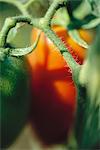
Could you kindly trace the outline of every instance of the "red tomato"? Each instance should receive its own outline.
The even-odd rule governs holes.
[[[76,98],[77,92],[74,84],[72,79],[72,75],[68,66],[59,51],[50,40],[46,37],[44,33],[42,31],[41,36],[39,42],[36,48],[32,53],[27,56],[27,60],[29,64],[30,70],[29,68],[31,83],[30,81],[31,87],[31,95],[32,99],[31,110],[31,123],[33,128],[35,128],[38,134],[42,140],[45,144],[54,144],[64,142],[67,138],[69,134],[72,129],[74,122],[76,107]],[[69,37],[65,28],[58,26],[57,26],[53,28],[57,35],[62,38],[62,39],[69,48],[69,50],[75,59],[80,63],[84,62],[83,61],[86,50],[82,48],[76,44],[79,49],[73,48],[73,45],[71,45],[70,41],[71,39],[73,44],[74,42],[70,37]],[[35,41],[40,30],[36,29],[33,29],[32,34],[32,42]],[[86,31],[82,31],[84,35],[84,33],[90,36],[88,32]],[[67,45],[70,44],[70,46]],[[69,41],[68,43],[66,42]]]

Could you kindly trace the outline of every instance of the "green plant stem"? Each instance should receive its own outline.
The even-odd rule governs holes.
[[[49,8],[47,12],[44,17],[45,19],[46,25],[49,26],[53,17],[55,13],[60,7],[64,7],[66,5],[67,1],[68,0],[55,0]]]
[[[17,48],[19,49],[15,48],[10,48],[9,53],[9,55],[14,56],[23,56],[28,54],[32,52],[36,47],[38,43],[40,36],[41,32],[40,32],[37,37],[36,41],[29,47],[25,48]]]
[[[45,15],[44,18],[36,19],[31,17],[24,6],[24,5],[17,1],[9,0],[0,0],[1,3],[1,1],[10,3],[14,5],[21,11],[24,16],[13,17],[11,18],[7,18],[4,25],[2,30],[0,34],[0,47],[4,47],[7,39],[7,36],[11,28],[15,27],[17,23],[21,22],[25,22],[31,24],[33,26],[38,28],[44,32],[49,39],[50,37],[50,39],[57,47],[60,51],[66,61],[74,73],[76,69],[80,67],[79,66],[71,55],[68,51],[66,47],[56,34],[51,30],[50,26],[52,17],[53,17],[57,9],[59,9],[61,7],[65,6],[67,2],[67,0],[54,0],[52,4]]]
[[[11,17],[6,19],[3,27],[0,33],[0,47],[5,47],[5,45],[7,38],[9,32],[11,28],[15,27],[17,23],[21,22],[25,22],[30,24],[31,23],[31,19],[27,17],[19,16],[17,17]]]
[[[68,64],[70,68],[71,68],[74,73],[76,69],[80,67],[79,66],[75,60],[74,60],[72,56],[68,51],[66,47],[54,32],[49,28],[44,28],[43,30],[46,35],[57,47],[59,49],[65,60]]]
[[[11,28],[13,28],[16,24],[15,20],[10,19],[12,18],[7,18],[2,29],[0,33],[0,47],[5,47],[5,43],[6,43],[7,36]]]

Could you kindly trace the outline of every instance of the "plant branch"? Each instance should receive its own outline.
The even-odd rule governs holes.
[[[79,69],[79,66],[71,55],[68,51],[68,49],[66,47],[56,34],[52,31],[50,27],[51,21],[51,20],[57,9],[59,9],[61,7],[65,6],[67,2],[67,0],[54,0],[47,12],[45,16],[43,17],[45,18],[36,19],[38,18],[33,18],[27,13],[26,13],[27,11],[23,4],[20,3],[16,1],[8,0],[4,0],[5,2],[9,2],[16,5],[17,7],[21,9],[21,7],[23,7],[22,11],[21,11],[24,16],[13,17],[11,18],[7,18],[4,25],[2,30],[0,34],[0,47],[4,47],[7,39],[7,36],[11,28],[15,27],[17,23],[22,22],[28,23],[29,24],[33,26],[38,28],[43,31],[46,35],[57,47],[60,51],[66,61],[71,69],[73,70],[71,71],[75,71],[78,67]],[[18,49],[17,53],[19,51]],[[0,0],[1,1],[3,0]],[[14,56],[14,53],[13,54]]]
[[[50,26],[51,20],[53,17],[56,11],[60,8],[65,6],[67,2],[67,0],[54,0],[54,2],[52,3],[44,17],[45,19],[45,24],[48,26]]]
[[[2,29],[0,33],[0,47],[4,47],[6,42],[7,36],[11,28],[13,28],[16,24],[15,20],[10,19],[12,18],[7,18]]]
[[[29,47],[23,48],[10,48],[9,53],[9,55],[14,56],[23,56],[28,54],[32,52],[36,47],[38,43],[40,36],[41,32],[40,32],[37,37],[36,41]]]
[[[17,23],[22,22],[28,23],[31,24],[31,19],[27,17],[19,16],[17,17],[11,17],[6,19],[3,27],[0,33],[0,47],[5,47],[5,45],[7,38],[8,34],[10,30],[11,29],[16,26]]]
[[[46,35],[57,47],[59,49],[65,60],[68,64],[70,68],[71,68],[74,73],[76,69],[80,67],[79,66],[75,60],[74,60],[72,56],[68,51],[66,47],[56,34],[49,28],[44,28],[43,30]]]

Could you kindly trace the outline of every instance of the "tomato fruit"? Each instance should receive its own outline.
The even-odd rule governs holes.
[[[72,79],[72,73],[67,64],[60,53],[51,41],[47,38],[43,32],[42,31],[39,42],[36,48],[32,53],[27,56],[28,65],[29,65],[30,78],[31,100],[32,98],[31,107],[31,111],[30,120],[33,128],[35,128],[39,136],[45,144],[53,144],[60,143],[66,140],[66,139],[69,134],[74,123],[74,120],[76,108],[76,98],[77,92],[74,83]],[[55,26],[53,29],[56,33],[62,40],[68,48],[70,52],[77,62],[82,63],[84,59],[86,51],[86,49],[82,48],[79,46],[69,37],[66,29],[60,26]],[[80,33],[83,39],[86,34],[86,41],[90,41],[91,39],[91,35],[86,31],[81,30]],[[40,30],[36,29],[33,29],[32,34],[32,42],[36,40],[37,37]]]
[[[27,88],[28,88],[27,76],[25,64],[23,59],[11,57],[7,57],[3,59],[5,60],[0,60],[0,102],[1,106],[0,117],[0,125],[1,129],[0,131],[1,143],[0,147],[2,148],[6,148],[10,146],[14,141],[17,137],[21,131],[27,120],[28,115],[29,111],[29,105]]]

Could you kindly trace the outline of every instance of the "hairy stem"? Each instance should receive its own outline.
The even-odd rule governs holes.
[[[43,30],[44,32],[47,36],[57,47],[60,51],[66,61],[71,69],[72,69],[73,73],[78,67],[79,69],[79,66],[76,61],[75,61],[71,55],[68,51],[66,47],[54,32],[49,28],[50,29],[44,28]]]
[[[57,10],[58,9],[66,5],[67,1],[68,0],[54,0],[50,7],[43,18],[38,19],[36,18],[32,18],[29,14],[27,10],[27,7],[25,7],[25,4],[21,4],[21,3],[15,0],[16,1],[10,0],[0,0],[1,3],[1,1],[10,3],[14,5],[21,11],[24,16],[13,17],[11,18],[7,18],[0,34],[0,47],[4,47],[7,39],[7,36],[11,28],[15,27],[17,23],[21,22],[25,22],[31,24],[33,26],[38,28],[42,30],[46,35],[57,47],[60,51],[66,61],[69,65],[69,66],[72,70],[74,72],[78,67],[79,69],[79,66],[75,61],[74,59],[68,51],[66,47],[56,34],[51,30],[50,26],[52,18]],[[28,2],[28,6],[30,4],[32,4]]]

